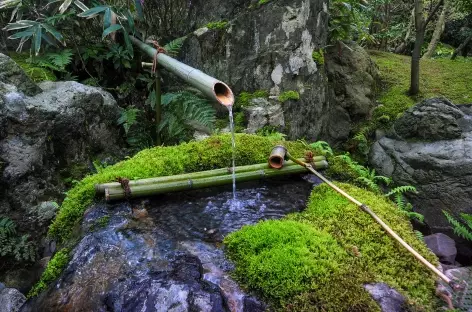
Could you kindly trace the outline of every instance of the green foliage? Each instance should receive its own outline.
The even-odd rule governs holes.
[[[410,254],[389,237],[371,217],[323,183],[314,189],[304,212],[292,214],[280,221],[261,222],[253,226],[247,226],[237,232],[231,234],[225,239],[226,249],[230,257],[236,264],[236,277],[248,288],[257,292],[272,303],[275,309],[297,311],[379,311],[379,308],[362,286],[368,283],[385,282],[405,295],[412,310],[425,311],[433,311],[435,284],[435,277]],[[338,186],[357,199],[366,204],[383,220],[409,244],[435,265],[438,260],[417,237],[406,217],[386,198],[347,184],[338,183]]]
[[[448,221],[453,227],[454,233],[459,236],[467,240],[472,241],[472,215],[470,215],[462,213],[460,215],[462,219],[461,221],[458,220],[452,216],[452,215],[445,211],[443,211],[443,212],[446,217]]]
[[[167,44],[164,47],[164,48],[166,52],[169,56],[177,56],[181,49],[187,37],[184,36],[171,41]]]
[[[9,55],[25,72],[34,82],[51,81],[55,81],[58,79],[53,72],[49,68],[43,67],[37,64],[33,64],[30,62],[29,55],[22,53],[10,53]]]
[[[346,253],[329,234],[317,230],[309,225],[298,222],[286,220],[272,220],[260,222],[257,226],[245,226],[240,230],[227,236],[224,241],[231,260],[237,263],[236,274],[242,283],[263,294],[265,298],[277,302],[289,302],[293,296],[311,290],[313,280],[328,280],[331,275],[339,272],[341,260],[347,257]]]
[[[18,261],[35,261],[36,249],[33,242],[29,241],[29,236],[27,235],[18,236],[16,229],[16,224],[10,219],[6,217],[0,217],[0,257],[11,257]]]
[[[278,132],[278,131],[277,127],[271,126],[267,126],[267,125],[257,131],[256,134],[261,136],[268,137],[273,138],[271,139],[277,140],[284,141],[286,136],[285,134]]]
[[[393,195],[402,194],[409,192],[415,193],[416,194],[418,193],[415,187],[410,185],[407,185],[403,186],[399,186],[393,189],[384,196],[389,197]]]
[[[70,237],[73,226],[80,221],[85,210],[92,202],[95,195],[94,184],[115,181],[117,176],[133,180],[134,179],[154,177],[221,168],[231,166],[232,152],[231,135],[226,134],[211,137],[205,141],[185,143],[178,146],[158,147],[141,151],[137,155],[130,159],[102,169],[100,173],[88,176],[69,190],[56,218],[49,229],[49,235],[62,242]],[[236,164],[245,165],[257,163],[263,163],[267,161],[267,156],[275,145],[282,143],[288,148],[295,157],[303,157],[306,148],[303,144],[295,142],[284,142],[274,141],[270,138],[266,138],[252,135],[236,134]]]
[[[234,131],[237,132],[242,132],[246,127],[246,121],[245,114],[242,112],[235,112],[234,115]],[[228,126],[228,123],[227,124]]]
[[[122,111],[120,117],[117,122],[117,124],[123,126],[124,131],[125,129],[125,134],[128,134],[131,128],[137,121],[138,114],[142,111],[134,107],[128,107],[128,108]]]
[[[49,262],[45,270],[41,276],[40,281],[32,288],[28,294],[29,298],[36,296],[42,291],[46,289],[49,283],[50,283],[57,279],[64,269],[68,263],[70,258],[69,254],[70,250],[66,248],[63,248],[55,254]]]
[[[257,98],[267,98],[269,97],[269,93],[267,91],[263,90],[258,90],[252,93],[246,92],[241,92],[237,98],[236,101],[235,105],[237,108],[244,107],[249,107],[251,104],[251,100]]]
[[[228,22],[223,20],[223,21],[210,22],[204,26],[211,30],[218,29],[223,29],[227,28],[229,24]]]
[[[324,53],[323,49],[319,49],[319,50],[316,51],[316,50],[312,52],[312,57],[316,64],[320,66],[324,65],[325,61],[324,57]]]
[[[327,142],[323,141],[318,141],[308,145],[304,142],[302,142],[312,149],[318,154],[324,155],[329,157],[334,155],[333,151],[329,144]]]
[[[417,191],[415,187],[410,185],[406,185],[404,186],[399,186],[393,189],[384,196],[387,197],[394,197],[394,201],[398,209],[410,219],[415,219],[421,223],[425,222],[424,221],[424,215],[420,214],[413,211],[413,206],[405,200],[404,194],[409,192],[417,194]]]
[[[296,91],[287,91],[282,93],[281,93],[278,98],[279,101],[283,103],[290,100],[294,100],[298,101],[300,98],[300,94]]]
[[[272,1],[273,0],[259,0],[258,3],[259,6],[266,4]]]
[[[335,0],[330,2],[329,13],[330,13],[329,28],[329,39],[332,43],[338,40],[351,40],[356,39],[361,43],[365,42],[369,43],[374,41],[374,39],[369,32],[369,23],[372,21],[366,13],[366,7],[358,1],[354,0]]]
[[[60,71],[65,71],[65,67],[71,63],[72,61],[73,52],[69,49],[64,49],[57,53],[48,53],[46,56],[48,59],[54,66],[52,69]]]

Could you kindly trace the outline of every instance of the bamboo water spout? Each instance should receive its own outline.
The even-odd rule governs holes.
[[[196,69],[178,61],[171,57],[163,53],[158,53],[156,56],[157,50],[147,44],[136,38],[131,36],[132,43],[152,58],[156,57],[157,61],[161,66],[168,70],[199,90],[208,97],[225,106],[232,106],[235,100],[233,92],[225,83],[210,76]]]

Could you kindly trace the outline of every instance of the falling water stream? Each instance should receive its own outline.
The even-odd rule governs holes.
[[[236,149],[235,138],[234,125],[234,121],[232,109],[232,106],[228,106],[229,113],[230,129],[232,137],[232,167],[233,187],[233,203],[235,206],[237,202],[236,191],[236,183],[235,162],[235,155]]]

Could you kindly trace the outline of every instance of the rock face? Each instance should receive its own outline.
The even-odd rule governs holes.
[[[11,288],[2,288],[4,289],[0,289],[0,310],[3,312],[18,312],[26,300],[25,296],[20,292],[18,290]]]
[[[250,101],[250,106],[244,109],[248,117],[247,133],[255,134],[257,130],[261,129],[266,126],[270,126],[282,132],[285,128],[285,122],[283,109],[282,105],[275,100],[266,99],[262,98],[255,98]]]
[[[59,173],[61,169],[76,165],[86,167],[92,157],[101,153],[108,154],[116,154],[120,145],[120,135],[116,123],[120,109],[110,94],[99,89],[74,82],[44,82],[37,87],[14,62],[5,55],[0,53],[0,215],[7,215],[19,224],[19,228],[40,235],[46,230],[46,226],[55,213],[56,206],[42,203],[51,200],[59,201],[63,196],[63,183]]]
[[[448,265],[455,265],[455,260],[457,253],[455,242],[453,239],[442,233],[434,233],[436,234],[429,235],[424,237],[424,240],[429,249],[438,257],[441,263]]]
[[[329,92],[330,102],[336,111],[335,115],[340,122],[332,122],[332,126],[330,129],[330,136],[341,139],[346,138],[351,130],[352,124],[370,117],[371,112],[375,106],[375,93],[380,76],[378,68],[364,49],[356,43],[350,43],[339,42],[327,48],[325,55],[325,66],[329,84],[328,88]],[[333,121],[337,118],[333,116]]]
[[[395,132],[389,137],[382,138],[373,145],[370,156],[370,162],[379,173],[386,176],[391,176],[397,185],[413,185],[417,187],[418,194],[410,197],[415,209],[425,216],[425,220],[434,232],[446,230],[449,226],[441,210],[450,211],[455,214],[462,212],[472,213],[472,206],[470,200],[472,196],[472,116],[468,114],[468,107],[460,108],[443,99],[431,99],[423,102],[407,111],[394,125]],[[429,141],[441,138],[443,140]],[[408,141],[399,136],[403,135]]]

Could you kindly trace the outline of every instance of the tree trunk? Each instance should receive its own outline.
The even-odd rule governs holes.
[[[472,34],[466,38],[464,42],[462,42],[460,46],[456,49],[451,57],[452,61],[453,60],[456,58],[460,51],[462,51],[472,40]]]
[[[423,59],[431,58],[433,55],[435,51],[437,45],[444,30],[446,17],[448,13],[449,9],[449,2],[448,0],[444,0],[444,4],[443,8],[439,17],[431,40],[428,46],[427,52],[423,55]]]
[[[425,27],[425,22],[423,16],[423,0],[415,0],[415,16],[416,38],[414,48],[412,55],[411,66],[411,80],[409,94],[412,95],[417,95],[419,92],[420,66],[421,48],[424,41]]]

